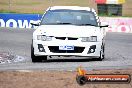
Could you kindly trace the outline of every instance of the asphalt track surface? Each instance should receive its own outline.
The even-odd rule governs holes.
[[[130,33],[107,33],[106,39],[105,58],[103,61],[95,61],[93,60],[80,57],[67,57],[69,58],[58,57],[48,58],[48,61],[40,63],[32,63],[30,56],[30,47],[32,36],[34,29],[20,29],[4,28],[0,28],[0,52],[7,52],[24,57],[27,60],[23,62],[4,64],[0,64],[0,70],[76,70],[77,67],[81,66],[89,70],[96,69],[122,69],[131,68],[132,66],[132,34]]]

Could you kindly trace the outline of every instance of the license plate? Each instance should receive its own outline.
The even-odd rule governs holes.
[[[59,46],[59,50],[74,50],[74,46],[70,46],[66,45],[68,46]]]

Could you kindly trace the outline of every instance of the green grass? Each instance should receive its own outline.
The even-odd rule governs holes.
[[[11,2],[11,9],[10,7],[11,12],[20,13],[43,13],[45,9],[46,10],[49,6],[61,5],[65,5],[68,6],[72,5],[79,6],[88,6],[96,8],[96,6],[92,4],[94,4],[94,1],[92,0],[82,0],[84,1],[79,0],[10,0]],[[0,12],[7,12],[9,9],[9,0],[0,0],[0,10],[3,10],[1,11]],[[50,2],[52,1],[52,3]],[[6,11],[3,11],[4,10]]]
[[[18,13],[14,11],[5,10],[2,10],[1,8],[0,13]]]
[[[27,2],[29,3],[25,2],[17,2],[13,4],[18,5],[22,5],[26,6],[27,5],[32,5],[30,6],[34,5],[37,5],[42,3],[40,2]]]
[[[0,0],[0,13],[28,13],[39,14],[43,14],[46,9],[50,6],[62,5],[63,7],[63,5],[68,6],[87,6],[93,8],[97,10],[97,7],[95,1],[96,0],[10,0],[11,2],[10,7],[12,8],[9,8],[9,0],[4,0]],[[123,13],[125,13],[124,17],[132,17],[132,7],[131,2],[132,4],[132,0],[127,0],[125,5],[126,9],[122,9],[126,12]],[[107,16],[105,15],[99,15],[102,16]],[[50,1],[51,1],[53,2],[51,3]],[[112,17],[114,17],[113,15]]]

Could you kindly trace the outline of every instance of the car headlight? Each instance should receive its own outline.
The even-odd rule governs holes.
[[[92,36],[88,37],[82,37],[82,40],[80,41],[85,42],[96,42],[97,40],[97,36]]]
[[[52,37],[43,35],[37,35],[37,40],[47,41],[51,41],[52,39]]]

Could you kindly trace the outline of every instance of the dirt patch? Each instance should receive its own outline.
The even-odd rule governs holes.
[[[87,84],[83,86],[81,86],[76,83],[76,78],[75,80],[77,72],[60,71],[7,71],[5,72],[0,72],[0,88],[82,88],[80,87],[85,88],[132,88],[132,82],[129,83],[131,84]],[[132,75],[132,69],[127,69],[129,70],[103,70],[99,71],[101,70],[88,71],[89,74],[128,74]]]

